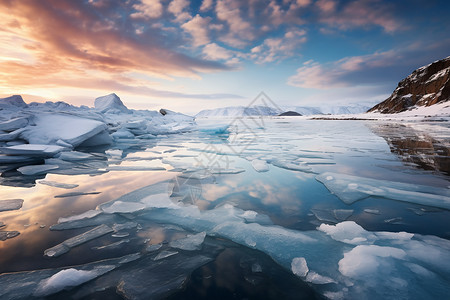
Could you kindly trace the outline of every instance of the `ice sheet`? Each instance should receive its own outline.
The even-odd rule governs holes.
[[[428,186],[380,180],[327,172],[316,176],[316,179],[324,184],[328,189],[331,192],[341,199],[345,204],[350,204],[362,199],[372,196],[376,196],[401,201],[431,206],[448,209],[450,209],[450,190]]]

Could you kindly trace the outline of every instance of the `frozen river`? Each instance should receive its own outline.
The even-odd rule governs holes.
[[[1,229],[0,282],[0,299],[23,299],[45,297],[53,299],[166,299],[427,299],[445,299],[450,293],[450,128],[446,122],[389,123],[378,121],[347,121],[313,120],[287,118],[198,119],[199,130],[144,140],[119,139],[112,147],[76,149],[89,155],[74,152],[47,162],[59,167],[23,175],[10,166],[2,166],[0,193],[2,199],[22,199],[7,202],[0,212]]]

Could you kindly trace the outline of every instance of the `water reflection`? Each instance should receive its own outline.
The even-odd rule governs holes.
[[[443,137],[437,138],[423,131],[416,130],[411,126],[400,124],[384,124],[382,125],[372,125],[370,127],[374,133],[384,138],[388,144],[392,153],[396,154],[404,161],[410,163],[419,168],[427,170],[439,171],[450,176],[450,139]]]

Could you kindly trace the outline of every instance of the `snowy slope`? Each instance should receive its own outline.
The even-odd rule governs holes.
[[[388,114],[403,112],[413,107],[424,106],[430,106],[450,100],[450,56],[444,59],[439,60],[418,69],[400,82],[389,98],[371,108],[369,112],[378,112]]]

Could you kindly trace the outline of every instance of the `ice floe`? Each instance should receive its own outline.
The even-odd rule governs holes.
[[[6,200],[0,200],[0,212],[3,211],[17,210],[21,208],[23,204],[24,200],[22,199],[8,199]]]
[[[350,204],[362,199],[372,196],[377,196],[399,201],[407,202],[442,208],[450,209],[450,191],[447,189],[404,183],[373,179],[341,174],[327,172],[316,176],[316,179],[324,184],[328,189],[346,204]]]
[[[44,255],[51,257],[56,257],[61,255],[67,252],[72,248],[79,245],[107,234],[113,232],[113,229],[106,225],[100,225],[84,233],[66,240],[63,242],[55,246],[44,251]]]

